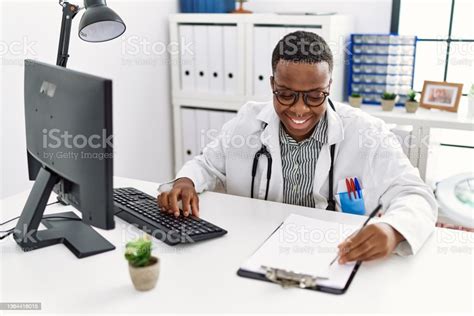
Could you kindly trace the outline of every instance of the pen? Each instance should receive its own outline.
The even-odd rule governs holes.
[[[348,178],[345,179],[346,184],[347,192],[350,200],[352,200],[351,195],[352,188],[351,187],[350,182]]]
[[[354,199],[357,199],[358,198],[358,194],[356,190],[356,185],[355,187],[354,179],[352,178],[350,178],[350,184],[354,195]]]
[[[354,178],[355,188],[357,191],[359,198],[363,197],[362,196],[362,194],[360,184],[357,178]]]
[[[358,231],[357,230],[357,234],[361,229],[365,227],[370,220],[377,214],[382,207],[382,204],[379,204],[370,214],[369,216]],[[333,259],[329,265],[330,266],[336,261],[339,256],[340,255],[336,255],[334,259]]]

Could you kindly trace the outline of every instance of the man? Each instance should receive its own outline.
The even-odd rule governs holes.
[[[339,263],[358,260],[365,261],[384,257],[394,252],[403,255],[415,254],[433,231],[437,213],[437,207],[433,194],[420,178],[417,170],[412,167],[395,136],[390,132],[382,121],[343,104],[333,104],[329,99],[332,79],[333,59],[331,51],[327,44],[320,36],[308,32],[298,31],[285,36],[277,45],[272,54],[273,75],[270,81],[274,102],[262,103],[251,102],[242,107],[236,118],[225,124],[219,137],[204,149],[203,154],[186,163],[180,171],[170,190],[160,193],[158,203],[163,210],[179,216],[178,200],[182,201],[183,216],[199,215],[199,201],[197,193],[222,186],[227,193],[322,209],[335,209],[331,206],[341,180],[357,177],[363,187],[365,209],[369,212],[382,202],[385,211],[382,217],[374,220],[357,234],[351,236],[339,245]],[[333,157],[333,168],[331,173],[331,157]],[[335,210],[340,211],[339,201]]]

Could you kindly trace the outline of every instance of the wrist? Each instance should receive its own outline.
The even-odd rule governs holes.
[[[184,177],[182,178],[178,178],[175,182],[173,186],[173,187],[178,186],[182,186],[180,185],[186,186],[190,186],[194,188],[194,183],[190,178]]]

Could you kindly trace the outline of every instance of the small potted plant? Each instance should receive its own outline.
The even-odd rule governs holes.
[[[147,236],[131,241],[126,244],[125,257],[129,264],[129,272],[135,289],[139,291],[146,291],[154,288],[158,279],[159,273],[159,259],[151,255],[151,250],[152,242]]]
[[[352,107],[360,108],[360,107],[362,103],[362,96],[360,94],[356,93],[352,93],[349,97],[349,102]]]
[[[397,96],[395,93],[385,92],[384,92],[381,97],[382,109],[384,111],[392,111],[396,102],[397,98]]]
[[[410,90],[407,95],[407,100],[405,103],[405,107],[407,112],[410,113],[415,113],[417,110],[419,106],[419,102],[417,102],[416,97],[416,92],[412,90]]]

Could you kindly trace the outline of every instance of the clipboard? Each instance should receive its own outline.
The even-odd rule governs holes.
[[[329,278],[320,278],[310,273],[296,273],[289,269],[271,267],[271,264],[261,267],[258,272],[249,270],[244,267],[240,267],[237,272],[237,276],[248,278],[279,284],[284,288],[299,288],[318,291],[333,294],[343,294],[347,291],[362,262],[356,262],[356,263],[342,266],[335,263],[329,268]],[[252,255],[253,256],[279,231],[284,223],[292,216],[299,216],[292,214],[273,231],[257,249]],[[307,217],[302,217],[310,221],[315,219]],[[337,282],[333,281],[337,278]]]

